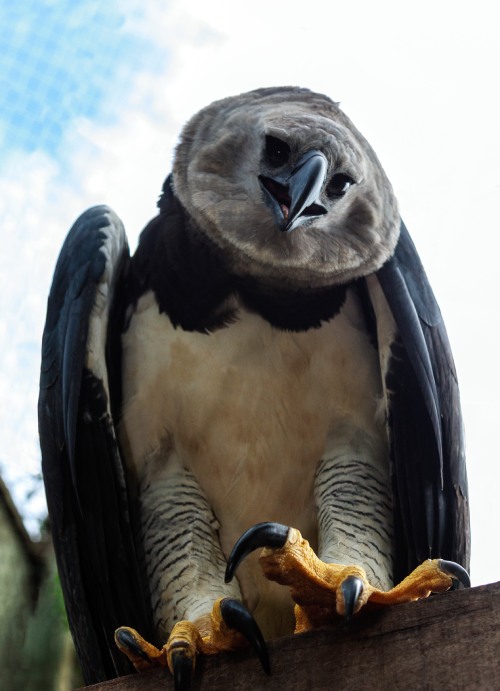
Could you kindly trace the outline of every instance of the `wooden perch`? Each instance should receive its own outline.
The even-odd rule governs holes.
[[[251,652],[224,654],[198,659],[192,691],[237,691],[254,690],[305,691],[339,689],[343,691],[385,689],[396,690],[427,689],[431,690],[500,689],[500,583],[433,596],[429,599],[360,615],[348,630],[338,627],[268,642],[273,675],[269,678],[261,670],[258,661]],[[174,682],[166,670],[154,670],[140,675],[133,675],[86,688],[97,691],[172,691]]]

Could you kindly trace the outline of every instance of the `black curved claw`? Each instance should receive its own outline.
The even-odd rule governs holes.
[[[123,627],[117,629],[115,632],[115,640],[119,647],[121,646],[128,649],[129,651],[147,661],[151,661],[146,653],[138,643],[132,633],[128,628]]]
[[[178,649],[172,651],[171,658],[171,662],[173,670],[174,684],[174,691],[190,691],[193,667],[193,662],[187,650],[183,647],[179,647]]]
[[[250,552],[260,547],[271,547],[280,548],[285,544],[289,531],[289,527],[278,523],[270,522],[266,522],[257,524],[250,528],[238,539],[233,548],[229,557],[226,569],[225,578],[225,582],[230,583],[239,564]]]
[[[350,623],[356,603],[363,591],[363,583],[361,579],[355,576],[348,576],[343,582],[341,587],[344,600],[345,610],[345,622],[347,625]]]
[[[455,589],[459,587],[459,583],[467,588],[471,586],[470,578],[469,575],[465,569],[457,563],[439,558],[438,563],[440,570],[454,579],[454,583],[451,589]]]
[[[254,649],[261,663],[263,669],[268,675],[271,673],[267,647],[261,631],[252,615],[242,603],[236,600],[229,598],[224,598],[220,604],[221,615],[224,621],[230,628],[234,629],[240,633],[247,639]]]

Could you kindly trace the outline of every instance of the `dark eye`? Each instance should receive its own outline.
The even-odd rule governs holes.
[[[265,139],[265,156],[266,160],[271,166],[276,167],[283,165],[289,160],[290,154],[290,148],[287,143],[275,137],[267,135]]]
[[[348,189],[351,185],[355,184],[355,181],[349,175],[342,173],[334,174],[326,188],[326,192],[328,196],[332,199],[336,199],[342,197],[346,193]]]

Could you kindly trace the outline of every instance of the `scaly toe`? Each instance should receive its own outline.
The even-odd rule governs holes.
[[[186,674],[178,670],[184,670],[188,667],[186,660],[189,660],[192,672],[195,666],[196,656],[202,645],[202,640],[200,634],[196,625],[188,621],[179,621],[174,626],[169,637],[167,642],[164,647],[169,668],[175,678],[177,669],[177,674],[185,678]]]
[[[400,583],[390,590],[386,592],[374,589],[369,599],[373,604],[390,605],[403,603],[425,598],[432,593],[442,593],[453,587],[455,583],[459,582],[466,586],[470,586],[470,580],[466,571],[456,563],[440,559],[429,559],[421,564]]]

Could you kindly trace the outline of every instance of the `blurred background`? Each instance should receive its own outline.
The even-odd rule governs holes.
[[[31,681],[32,688],[69,688],[72,665],[48,542],[44,536],[45,502],[41,481],[36,409],[41,338],[47,296],[59,249],[72,222],[88,205],[109,203],[125,222],[132,250],[143,227],[156,212],[155,206],[181,127],[194,112],[215,99],[262,86],[299,85],[327,94],[337,101],[374,147],[396,190],[402,214],[416,244],[445,317],[458,369],[466,429],[473,532],[472,579],[474,585],[500,580],[496,511],[500,502],[500,466],[496,432],[500,425],[500,332],[498,307],[500,172],[498,69],[500,62],[498,27],[493,2],[370,0],[351,2],[256,0],[243,4],[204,0],[23,0],[0,3],[0,477],[0,577],[18,589],[18,602],[0,579],[0,669],[21,668],[11,650],[27,659],[38,620],[60,632],[57,659],[67,660],[51,681]],[[28,635],[14,644],[9,627],[16,620]],[[60,612],[53,622],[45,612]]]

